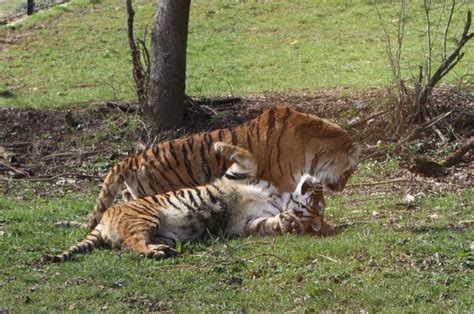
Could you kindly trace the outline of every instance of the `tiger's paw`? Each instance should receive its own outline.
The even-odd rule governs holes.
[[[152,250],[144,255],[148,258],[156,259],[160,259],[175,256],[178,254],[176,250],[167,245],[163,244],[150,244],[152,245],[148,245],[148,249]]]
[[[302,223],[298,217],[288,212],[283,212],[278,215],[279,219],[278,222],[278,226],[275,226],[274,229],[276,231],[280,230],[282,234],[283,233],[289,233],[298,234],[303,233],[304,228]]]

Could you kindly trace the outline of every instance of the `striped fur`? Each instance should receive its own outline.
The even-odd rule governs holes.
[[[328,188],[335,190],[342,190],[354,167],[357,151],[348,132],[337,125],[313,115],[305,114],[283,107],[278,107],[267,110],[255,119],[234,128],[216,130],[211,132],[195,134],[185,138],[156,144],[135,155],[130,156],[119,162],[113,167],[106,177],[101,191],[88,223],[89,230],[93,230],[108,207],[112,205],[119,190],[125,185],[134,199],[189,187],[204,185],[222,176],[231,163],[212,149],[213,143],[220,141],[247,149],[255,156],[258,162],[257,173],[259,177],[270,182],[283,192],[293,191],[304,173],[309,173],[317,177]]]
[[[200,239],[208,234],[215,235],[223,233],[231,235],[270,235],[286,233],[305,233],[312,234],[320,230],[324,207],[322,185],[317,183],[317,179],[308,175],[304,176],[294,192],[279,193],[276,187],[265,181],[255,179],[257,168],[257,161],[249,152],[238,147],[222,143],[216,143],[215,148],[224,159],[234,162],[222,178],[214,180],[212,183],[194,188],[187,188],[117,204],[109,208],[103,215],[99,223],[84,240],[73,246],[60,255],[44,255],[41,263],[68,261],[74,254],[89,252],[95,248],[106,246],[114,248],[128,249],[135,254],[153,258],[162,258],[174,255],[177,241],[185,242]]]

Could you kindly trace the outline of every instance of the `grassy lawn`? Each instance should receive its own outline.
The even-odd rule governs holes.
[[[356,223],[335,236],[320,238],[294,236],[209,239],[198,243],[184,244],[182,256],[162,261],[149,261],[120,251],[98,250],[61,265],[39,265],[39,259],[45,253],[58,253],[84,237],[85,230],[54,228],[54,221],[68,219],[86,221],[99,191],[97,185],[80,181],[64,185],[0,180],[0,190],[9,192],[0,196],[0,307],[16,312],[61,311],[67,310],[86,311],[250,311],[281,312],[285,311],[392,312],[473,312],[473,249],[474,189],[450,182],[448,176],[437,180],[411,178],[410,182],[370,188],[349,186],[344,193],[328,196],[327,219],[334,224]],[[232,1],[192,0],[188,53],[187,92],[193,96],[246,95],[268,91],[311,91],[330,88],[350,88],[358,91],[387,86],[391,80],[386,60],[384,36],[374,8],[368,1]],[[85,106],[105,100],[134,100],[123,0],[73,0],[69,3],[34,15],[12,27],[0,26],[0,106],[58,108]],[[407,78],[413,76],[425,53],[424,20],[421,1],[409,3],[403,67]],[[365,162],[350,181],[355,184],[409,175],[394,157],[383,162]],[[135,0],[137,36],[145,25],[151,25],[155,1]],[[474,56],[471,42],[458,69],[447,78],[447,83],[456,83],[463,74],[474,72]],[[114,125],[113,132],[99,132],[72,139],[77,142],[107,141],[110,136],[121,136],[114,121],[104,121],[104,129]],[[390,30],[396,26],[397,4],[384,2],[379,7]],[[472,2],[465,2],[452,21],[450,39],[461,30],[466,9],[474,7]],[[110,160],[96,160],[92,157],[86,163],[92,171],[109,167]],[[448,16],[438,1],[432,19]],[[415,194],[415,203],[409,206],[401,203],[407,194]],[[438,38],[444,30],[441,26],[433,31]]]
[[[367,2],[285,1],[202,1],[192,1],[189,35],[187,77],[187,90],[189,94],[199,96],[214,96],[228,94],[244,95],[264,91],[311,90],[336,87],[379,88],[390,84],[390,74],[386,59],[384,36],[373,5]],[[124,1],[110,0],[91,5],[90,0],[75,0],[65,6],[61,5],[31,17],[11,28],[0,27],[0,35],[10,40],[0,55],[0,104],[33,107],[61,107],[105,100],[134,100],[134,96],[127,41]],[[408,6],[404,59],[405,74],[408,79],[414,76],[425,54],[424,17],[421,3],[411,2]],[[137,37],[146,25],[151,25],[155,7],[154,1],[135,1]],[[474,69],[474,54],[467,53],[458,69],[445,80],[454,84],[464,73],[472,73]],[[467,8],[472,7],[472,2],[466,2],[454,17],[449,38],[451,46],[455,35],[461,31]],[[387,26],[391,31],[396,27],[397,6],[394,2],[379,5]],[[441,26],[447,20],[447,12],[437,3],[431,18],[438,24],[439,15],[443,16]],[[444,31],[444,27],[433,27],[434,35],[438,40]],[[435,47],[434,64],[439,58],[439,44]]]
[[[26,197],[22,200],[0,198],[2,240],[0,244],[2,255],[0,262],[0,305],[14,311],[64,310],[71,309],[87,311],[111,310],[245,311],[249,310],[276,311],[306,310],[417,312],[467,312],[473,308],[472,266],[474,254],[469,248],[474,236],[473,230],[463,225],[463,221],[473,219],[474,189],[417,198],[415,205],[409,208],[398,204],[408,190],[402,186],[383,199],[365,197],[353,187],[352,193],[330,197],[327,212],[330,221],[339,223],[349,221],[360,223],[333,237],[321,238],[282,236],[274,238],[216,239],[185,245],[181,256],[163,261],[153,261],[135,257],[125,252],[98,250],[89,255],[78,255],[70,262],[59,265],[38,265],[39,258],[46,252],[58,252],[84,237],[84,230],[55,228],[51,225],[59,219],[84,219],[88,214],[97,191],[89,193],[67,193],[61,197]],[[367,180],[363,164],[361,172],[354,181]],[[383,164],[382,172],[391,166]]]

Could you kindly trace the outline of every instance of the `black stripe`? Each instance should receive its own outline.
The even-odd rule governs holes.
[[[266,138],[266,142],[267,150],[268,150],[269,141],[272,130],[273,131],[275,124],[275,109],[273,108],[269,110],[268,115],[268,122]]]
[[[189,149],[190,152],[192,153],[194,146],[194,136],[190,136],[187,140],[186,142],[187,142]]]
[[[292,168],[291,161],[289,161],[289,166],[290,176],[294,183],[296,183],[296,180],[293,174],[293,170]]]
[[[220,163],[221,157],[221,153],[219,151],[215,151],[215,157],[218,164]]]
[[[175,149],[173,145],[174,141],[170,141],[169,144],[169,150],[174,159],[177,166],[179,166],[179,162],[178,157],[176,153]]]
[[[157,223],[156,218],[152,216],[151,217],[149,216],[138,217],[134,215],[126,214],[124,214],[123,217],[127,218],[128,222],[134,222],[134,223],[131,227],[131,229],[141,225],[143,224],[140,222],[148,222],[153,225],[156,225]],[[148,226],[146,223],[145,226]]]
[[[150,159],[147,153],[146,154],[146,150],[145,150],[140,154],[142,155],[144,160],[147,162],[149,162]]]
[[[174,182],[173,181],[167,179],[165,180],[173,185],[173,189],[178,189],[176,188],[185,187],[189,185],[183,181],[181,177],[176,171],[174,167],[172,167],[169,161],[166,156],[164,156],[165,157],[164,159],[167,165],[167,169],[171,171],[175,176],[181,185],[181,186],[178,187],[172,183]]]
[[[140,181],[138,177],[137,179],[137,183],[139,191],[141,190],[140,194],[142,195],[140,196],[145,196],[147,194],[146,191]]]
[[[248,149],[251,153],[252,151],[252,140],[250,135],[250,131],[247,131],[247,143]]]
[[[202,161],[202,165],[205,177],[206,182],[209,182],[211,179],[211,174],[209,164],[205,154],[204,145],[204,143],[201,143],[201,146],[200,153]]]
[[[188,157],[188,153],[184,144],[183,144],[182,148],[183,152],[183,158],[186,169],[188,173],[188,175],[192,182],[194,186],[200,185],[199,184],[195,179],[193,174],[192,167],[190,161]]]
[[[127,163],[127,167],[128,169],[132,169],[132,164],[133,160],[132,157],[129,157]]]
[[[208,154],[210,153],[212,145],[212,139],[210,133],[205,133],[204,136],[204,142],[205,142],[207,146]]]
[[[248,173],[235,173],[231,172],[233,173],[225,173],[225,177],[230,180],[242,180],[248,178]]]
[[[89,252],[93,250],[93,243],[88,241],[84,243],[87,247],[87,252]]]
[[[249,231],[249,224],[253,219],[253,217],[249,217],[246,221],[244,227],[244,231],[247,232]]]
[[[150,169],[145,169],[145,174],[149,181],[149,186],[152,191],[157,192],[155,188],[152,188],[151,184],[155,184],[158,185],[159,190],[162,191],[166,190],[166,189],[161,183],[159,179],[159,178],[156,177],[154,172],[149,170]],[[149,165],[153,165],[153,163],[149,163]]]
[[[209,198],[213,204],[216,204],[218,200],[217,199],[215,195],[213,195],[209,189],[209,187],[206,187],[204,188]]]
[[[291,114],[291,112],[287,107],[283,119],[283,125],[280,132],[278,139],[277,146],[277,162],[280,172],[280,177],[283,177],[284,175],[283,169],[281,163],[280,156],[282,148],[281,147],[281,140],[286,131],[288,124],[288,118]]]
[[[226,192],[222,191],[216,183],[212,183],[211,186],[217,190],[217,191],[220,195],[224,195],[225,193]]]
[[[260,231],[262,224],[264,224],[267,220],[267,218],[266,218],[262,220],[257,223],[256,227],[256,231],[259,232],[260,232]]]
[[[163,203],[160,199],[160,198],[155,195],[152,195],[151,197],[155,203],[157,203],[161,208],[163,205]]]
[[[158,159],[160,154],[160,144],[154,144],[151,148],[151,150],[154,155],[154,157]]]
[[[178,199],[179,199],[181,204],[182,204],[190,211],[195,212],[196,210],[196,208],[192,206],[192,204],[187,203],[185,200],[185,199],[184,195],[180,195]]]
[[[186,192],[188,197],[193,205],[197,207],[199,204],[196,200],[192,191],[191,190],[187,190]]]
[[[222,168],[222,172],[220,173],[224,174],[227,170],[229,167],[227,164],[227,159],[224,158],[223,161]]]
[[[146,203],[150,205],[154,205],[154,204],[150,199],[150,197],[143,197],[141,200]]]
[[[259,126],[260,116],[256,121],[256,131],[257,135],[256,138],[257,144],[260,140],[260,131]]]
[[[146,214],[146,211],[144,207],[139,205],[135,203],[130,203],[132,202],[128,203],[124,206],[130,207],[129,208],[134,210],[135,212],[139,214],[144,215]],[[123,215],[127,215],[129,214],[125,214]]]
[[[134,166],[133,169],[138,169],[138,158],[132,158]]]
[[[144,214],[151,216],[155,216],[156,213],[155,212],[153,206],[148,206],[144,204],[142,204],[142,209],[144,212]]]
[[[230,128],[231,137],[232,145],[236,145],[237,143],[237,137],[236,132],[234,128]]]
[[[105,212],[106,208],[107,209],[104,204],[102,199],[98,199],[99,208],[101,213]]]
[[[173,202],[172,200],[171,202],[171,195],[167,194],[166,196],[165,194],[166,200],[171,206],[172,206],[177,209],[180,209],[179,206],[178,206],[174,203]]]
[[[222,137],[223,139],[222,135],[223,131],[224,130],[220,129],[218,131],[218,139],[221,143],[222,141]]]

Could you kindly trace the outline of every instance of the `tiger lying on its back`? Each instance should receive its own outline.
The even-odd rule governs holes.
[[[42,263],[51,262],[62,262],[70,259],[73,254],[88,252],[95,248],[106,245],[115,248],[129,249],[134,253],[153,258],[161,258],[174,255],[177,240],[183,242],[203,238],[209,231],[213,236],[222,232],[231,235],[249,235],[253,234],[268,235],[287,233],[304,233],[313,234],[321,228],[321,219],[324,209],[324,202],[321,185],[316,184],[316,179],[308,175],[303,176],[294,193],[279,193],[276,188],[267,182],[257,180],[247,183],[256,176],[257,166],[255,158],[247,151],[235,146],[216,142],[215,147],[222,157],[234,162],[222,178],[218,179],[207,185],[189,189],[183,189],[114,205],[105,212],[99,223],[83,241],[73,246],[60,255],[46,255],[41,259]]]
[[[257,163],[257,174],[259,178],[271,182],[279,191],[286,192],[293,191],[304,173],[308,173],[315,176],[328,188],[334,190],[342,190],[353,171],[358,154],[358,150],[347,131],[333,123],[312,115],[300,113],[285,107],[278,107],[267,110],[255,119],[234,128],[216,130],[211,132],[195,134],[185,138],[156,144],[135,155],[129,156],[115,165],[106,177],[101,191],[88,224],[89,230],[93,230],[108,207],[112,205],[119,189],[125,184],[133,199],[188,187],[193,187],[209,183],[213,179],[222,176],[231,163],[212,149],[212,144],[219,141],[238,146],[248,150],[255,156]],[[323,222],[329,229],[331,227]]]

